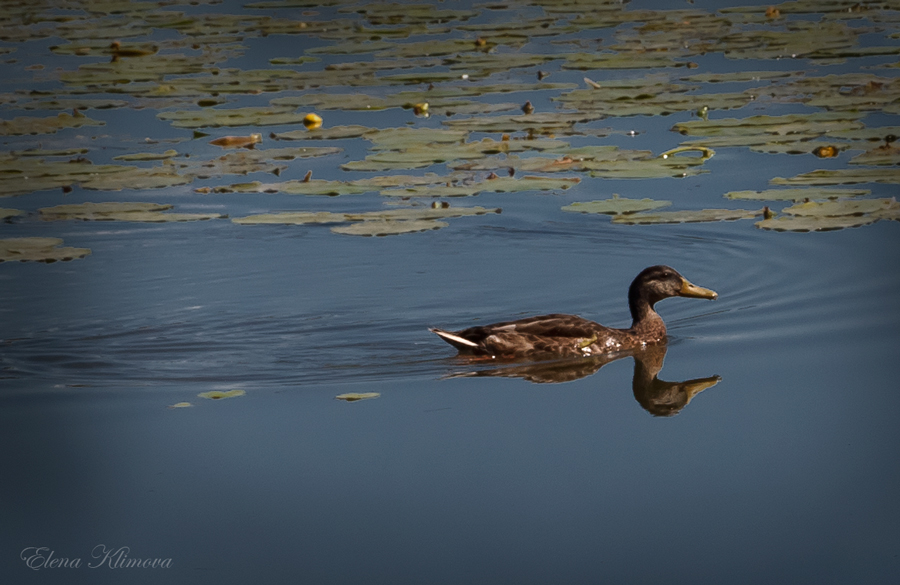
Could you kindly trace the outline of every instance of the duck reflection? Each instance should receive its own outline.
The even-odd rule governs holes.
[[[677,382],[670,382],[659,379],[658,375],[662,368],[667,351],[665,343],[636,350],[586,357],[541,362],[505,364],[495,367],[453,374],[448,377],[471,377],[494,376],[521,378],[534,383],[558,383],[572,381],[592,375],[608,363],[629,357],[634,358],[633,393],[638,403],[652,415],[664,417],[675,415],[688,405],[695,396],[704,390],[716,385],[722,378],[717,375]],[[486,362],[483,358],[463,360],[465,364],[471,366]]]

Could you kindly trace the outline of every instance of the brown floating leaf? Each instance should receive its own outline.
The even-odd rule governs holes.
[[[227,136],[218,138],[210,141],[210,144],[226,148],[252,148],[254,145],[262,142],[262,135],[258,133],[255,133],[248,136]]]

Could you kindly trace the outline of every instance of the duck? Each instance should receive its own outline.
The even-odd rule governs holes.
[[[589,356],[636,349],[664,342],[667,338],[666,324],[654,308],[657,302],[670,297],[682,297],[715,300],[719,296],[715,291],[695,285],[670,266],[659,265],[649,267],[640,272],[628,288],[628,300],[632,321],[632,326],[626,329],[611,328],[575,315],[563,314],[549,314],[452,331],[436,328],[429,329],[464,355],[508,359]]]

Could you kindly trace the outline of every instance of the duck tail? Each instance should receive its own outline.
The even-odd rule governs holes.
[[[447,331],[435,328],[429,328],[429,330],[437,335],[451,345],[461,350],[470,350],[474,348],[478,348],[478,344]]]

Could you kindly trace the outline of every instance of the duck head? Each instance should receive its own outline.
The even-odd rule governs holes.
[[[693,284],[672,268],[664,265],[659,265],[644,269],[634,280],[629,289],[629,304],[631,308],[633,317],[640,318],[647,309],[652,310],[655,303],[666,298],[677,296],[715,300],[718,296],[716,292]]]

